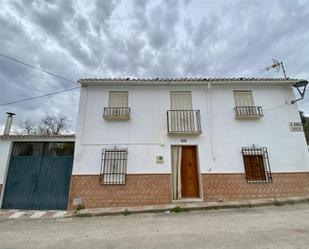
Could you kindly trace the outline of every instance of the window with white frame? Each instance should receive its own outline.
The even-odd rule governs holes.
[[[171,94],[171,110],[192,110],[192,101],[191,92],[189,91],[172,91]]]
[[[233,90],[234,96],[235,106],[241,106],[239,107],[248,106],[254,106],[254,104],[253,95],[251,90],[235,90],[234,92]]]
[[[167,122],[168,128],[168,134],[181,134],[185,133],[190,134],[201,134],[200,121],[200,115],[199,110],[192,110],[192,100],[191,91],[171,91],[170,96],[170,109],[167,113],[168,123]]]
[[[109,94],[109,107],[128,107],[128,92],[126,91],[110,91]]]
[[[128,120],[130,117],[130,109],[128,106],[128,92],[126,91],[110,91],[109,94],[108,107],[104,107],[104,110],[103,117],[108,120]]]
[[[248,119],[246,118],[253,119],[258,119],[262,117],[263,117],[263,111],[261,106],[255,106],[253,98],[253,95],[251,90],[235,90],[234,92],[233,90],[235,105],[235,109],[234,107],[235,113],[235,118],[240,119]]]
[[[126,181],[127,163],[128,150],[125,148],[118,148],[116,147],[112,149],[103,149],[102,152],[101,178],[101,184],[125,184]]]

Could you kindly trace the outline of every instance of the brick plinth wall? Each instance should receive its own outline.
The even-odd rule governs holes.
[[[264,198],[273,198],[295,196],[300,196],[309,195],[309,173],[304,172],[302,173],[272,173],[273,182],[269,183],[247,183],[244,174],[202,174],[203,184],[203,195],[204,201],[235,200],[255,199]]]
[[[69,209],[73,209],[73,199],[77,197],[81,199],[86,208],[108,207],[121,206],[135,206],[171,203],[171,174],[128,174],[126,177],[126,185],[100,185],[100,175],[73,175],[71,178],[71,182],[68,207]]]
[[[73,209],[73,199],[77,197],[81,199],[86,208],[133,206],[163,204],[167,204],[172,202],[171,174],[127,174],[126,185],[100,185],[100,175],[72,175],[71,182],[68,208]],[[272,173],[273,181],[270,183],[247,183],[244,174],[202,174],[203,197],[205,201],[221,201],[272,198],[309,195],[309,172],[303,172],[301,173]]]

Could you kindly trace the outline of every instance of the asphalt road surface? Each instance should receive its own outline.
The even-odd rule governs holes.
[[[46,220],[0,220],[0,249],[39,249],[44,248],[71,249],[84,249],[105,248],[109,249],[124,248],[169,248],[185,249],[204,248],[225,249],[229,248],[236,249],[272,248],[289,249],[295,248],[302,249],[309,249],[309,203],[266,207],[186,212],[174,213],[138,214],[133,215],[86,218],[70,218]]]

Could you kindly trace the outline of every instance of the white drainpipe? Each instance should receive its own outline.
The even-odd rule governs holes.
[[[209,129],[209,137],[211,148],[212,159],[215,160],[216,160],[215,148],[214,139],[214,133],[213,124],[212,115],[213,113],[211,104],[211,100],[210,93],[211,85],[212,84],[208,83],[208,89],[206,90],[207,104],[207,113]]]

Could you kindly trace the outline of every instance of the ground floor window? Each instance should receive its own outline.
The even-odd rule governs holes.
[[[269,162],[267,148],[265,147],[261,147],[254,145],[253,145],[249,147],[242,147],[242,152],[245,171],[246,177],[247,182],[270,182],[273,180],[272,179]]]
[[[116,148],[110,149],[103,149],[102,152],[101,178],[101,184],[125,184],[126,179],[127,165],[127,157],[128,153],[127,149],[119,148],[114,147]]]

